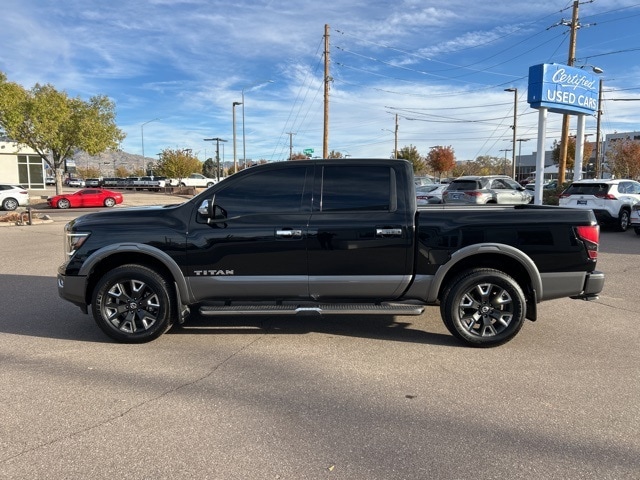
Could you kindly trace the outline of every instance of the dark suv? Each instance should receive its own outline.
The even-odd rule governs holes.
[[[489,176],[464,176],[454,179],[449,185],[443,194],[443,202],[457,204],[527,204],[532,201],[533,195],[510,177],[503,175],[493,175]]]

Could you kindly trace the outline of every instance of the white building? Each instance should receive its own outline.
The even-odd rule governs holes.
[[[29,189],[45,189],[46,165],[39,155],[29,148],[12,141],[5,137],[0,137],[0,183],[18,184]]]

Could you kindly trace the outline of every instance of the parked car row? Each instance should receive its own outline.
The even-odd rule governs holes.
[[[106,177],[102,179],[86,179],[86,187],[98,187],[117,188],[141,190],[151,190],[158,191],[165,187],[165,177],[157,176],[143,176],[141,177],[134,176],[130,177]]]
[[[640,236],[640,182],[627,179],[591,179],[572,182],[559,196],[559,206],[592,210],[601,225],[612,225],[620,231],[625,231],[632,226],[635,232]],[[500,175],[488,176],[464,176],[454,179],[448,184],[430,184],[416,187],[416,200],[418,205],[424,205],[441,203],[454,204],[526,204],[532,201],[534,188],[527,186],[523,187],[508,176]],[[544,189],[557,188],[557,180],[543,185]]]
[[[456,178],[445,183],[434,183],[416,186],[416,199],[418,205],[436,204],[440,203],[457,204],[524,204],[531,203],[533,199],[533,193],[523,187],[506,175],[490,175],[488,176],[464,176]]]

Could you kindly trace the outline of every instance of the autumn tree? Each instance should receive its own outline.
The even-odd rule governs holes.
[[[438,177],[441,177],[443,172],[450,172],[455,166],[455,156],[453,148],[450,146],[437,146],[431,148],[426,158],[426,165],[434,172],[436,172]]]
[[[85,179],[90,178],[97,178],[101,176],[101,174],[100,169],[92,166],[88,166],[86,167],[77,167],[77,171],[80,177]]]
[[[193,173],[203,173],[203,165],[189,150],[177,149],[166,149],[161,152],[159,161],[157,162],[156,171],[159,176],[163,176],[180,180],[188,176]]]
[[[609,167],[610,173],[617,178],[637,179],[640,178],[640,141],[628,139],[622,139],[613,142],[607,151],[606,156]]]
[[[56,179],[56,193],[60,193],[62,188],[62,179],[67,160],[72,157],[76,150],[82,150],[91,155],[96,155],[108,149],[116,149],[126,135],[115,125],[115,105],[108,97],[101,95],[92,97],[86,102],[78,98],[70,98],[66,92],[59,92],[53,86],[36,84],[30,91],[15,83],[7,81],[6,75],[0,71],[0,127],[10,139],[33,149],[51,169]]]
[[[426,165],[423,159],[415,146],[411,145],[400,148],[398,151],[397,159],[404,159],[409,161],[413,164],[413,168],[414,174],[424,173]],[[393,159],[395,156],[395,151],[392,157]]]
[[[576,141],[575,135],[574,137],[568,137],[567,147],[566,168],[569,170],[573,170],[575,165]],[[552,148],[552,157],[554,164],[559,165],[561,153],[561,142],[554,140]],[[593,149],[593,144],[584,141],[583,152],[583,162],[591,157]]]
[[[301,152],[297,152],[299,153],[293,153],[289,159],[290,160],[304,160],[309,158],[307,155]]]
[[[331,159],[339,159],[344,158],[344,157],[342,153],[338,151],[333,150],[329,153],[328,158]]]

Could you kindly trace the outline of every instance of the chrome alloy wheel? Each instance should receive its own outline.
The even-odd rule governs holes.
[[[498,335],[509,327],[514,317],[514,305],[512,297],[506,289],[493,283],[481,283],[473,286],[463,293],[458,305],[460,321],[469,334],[480,337],[486,337]]]
[[[157,323],[160,306],[160,300],[158,294],[145,282],[135,279],[128,279],[114,284],[107,292],[102,307],[102,315],[115,329],[131,334],[150,329]]]

